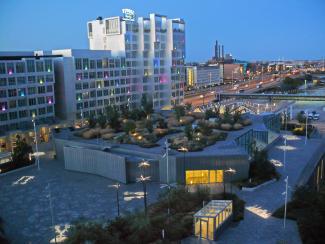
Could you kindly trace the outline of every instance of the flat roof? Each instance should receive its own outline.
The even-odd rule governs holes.
[[[232,204],[232,200],[212,200],[200,210],[196,213],[195,213],[194,217],[215,217],[227,207]]]

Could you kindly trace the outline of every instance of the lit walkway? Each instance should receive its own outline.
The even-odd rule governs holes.
[[[277,182],[260,188],[253,192],[248,192],[238,191],[239,197],[246,201],[246,205],[245,218],[237,226],[228,228],[221,235],[218,243],[260,243],[283,243],[295,243],[293,244],[301,243],[296,222],[287,219],[286,230],[283,229],[283,219],[272,218],[271,214],[284,203],[284,196],[281,194],[285,191],[284,175],[289,175],[289,184],[293,190],[294,186],[308,161],[312,156],[320,142],[319,140],[309,140],[305,146],[303,137],[288,136],[287,145],[287,161],[285,172],[282,165],[283,161],[283,142],[281,141],[270,150],[269,157],[274,163],[278,165],[278,170],[282,175],[281,179]]]

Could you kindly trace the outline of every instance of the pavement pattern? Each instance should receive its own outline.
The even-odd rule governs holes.
[[[54,237],[51,218],[48,183],[50,183],[51,198],[53,207],[53,211],[54,223],[57,235],[57,241],[65,233],[71,221],[81,218],[98,219],[107,219],[117,217],[116,189],[110,186],[116,183],[103,177],[87,174],[74,172],[65,170],[63,162],[47,158],[42,158],[40,170],[35,167],[27,169],[4,176],[0,177],[0,216],[5,220],[5,229],[8,236],[12,243],[54,243]],[[120,193],[120,208],[122,213],[138,209],[142,209],[144,205],[143,198],[142,186],[138,183],[125,185],[121,184]],[[148,193],[148,204],[155,201],[160,190],[159,183],[150,182],[147,187]]]

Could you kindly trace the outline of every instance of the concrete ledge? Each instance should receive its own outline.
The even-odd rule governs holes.
[[[22,171],[28,169],[32,168],[36,166],[37,166],[35,162],[34,164],[27,166],[16,169],[5,173],[1,173],[0,176],[0,177],[12,174],[16,172]]]
[[[271,179],[273,180],[267,181],[261,184],[256,186],[257,187],[242,187],[242,191],[246,191],[250,192],[255,191],[255,190],[261,188],[259,187],[265,186],[277,181],[276,179]]]

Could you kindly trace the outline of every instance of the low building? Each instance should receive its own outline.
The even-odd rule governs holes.
[[[223,75],[224,73],[224,81],[227,82],[231,82],[239,80],[243,80],[244,78],[244,72],[243,67],[241,64],[237,64],[233,63],[234,64],[229,64],[225,63],[223,69],[224,67]]]
[[[187,87],[193,87],[198,88],[210,86],[220,85],[221,82],[222,84],[222,72],[223,72],[219,65],[195,65],[193,66],[186,66],[186,81]]]

